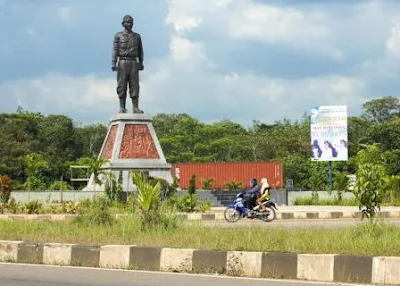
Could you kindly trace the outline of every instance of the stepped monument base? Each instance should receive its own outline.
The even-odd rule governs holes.
[[[117,180],[122,172],[122,186],[125,191],[132,191],[136,189],[132,182],[131,173],[137,171],[142,171],[150,176],[164,179],[171,183],[173,182],[171,171],[171,165],[167,163],[153,126],[151,120],[150,114],[130,113],[121,113],[112,117],[109,125],[107,134],[103,144],[98,158],[104,158],[110,161],[103,165],[101,169],[102,173],[113,172]],[[104,191],[104,184],[95,186],[93,173],[84,191]],[[105,183],[105,177],[103,173],[98,178]]]

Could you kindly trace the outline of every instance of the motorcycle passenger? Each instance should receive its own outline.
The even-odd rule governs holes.
[[[267,178],[263,177],[265,178],[262,178],[260,182],[261,182],[260,196],[257,200],[258,205],[260,206],[260,210],[262,211],[265,210],[265,205],[261,205],[264,201],[269,199],[270,194],[269,192],[270,188]]]

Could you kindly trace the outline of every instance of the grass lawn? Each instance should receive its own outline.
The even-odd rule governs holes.
[[[25,221],[0,221],[0,240],[22,240],[26,241],[93,244],[128,244],[144,246],[157,246],[179,248],[188,248],[218,250],[232,250],[272,252],[270,251],[305,253],[323,253],[400,256],[400,228],[383,224],[367,224],[362,226],[330,229],[294,229],[268,228],[268,226],[252,228],[231,228],[227,229],[207,228],[201,225],[187,225],[179,224],[176,229],[155,229],[147,231],[141,231],[139,221],[132,215],[131,217],[120,219],[110,226],[89,225],[75,222]]]

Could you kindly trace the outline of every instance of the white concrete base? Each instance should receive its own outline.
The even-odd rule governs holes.
[[[71,263],[72,250],[72,246],[76,244],[68,244],[50,243],[46,243],[43,247],[43,264],[54,265],[70,265]]]
[[[106,245],[100,247],[100,255],[99,266],[103,268],[128,268],[130,261],[130,253],[131,249],[135,245],[126,245],[128,246],[120,245]]]
[[[192,265],[193,258],[193,249],[182,249],[162,248],[160,262],[160,270],[168,272],[192,272],[193,263]]]
[[[0,241],[0,261],[7,262],[15,262],[17,261],[18,251],[18,245],[23,242],[21,241]]]
[[[249,252],[233,251],[229,251],[227,255],[227,274],[232,276],[255,277],[261,277],[262,259],[262,252]]]
[[[333,281],[334,269],[334,259],[335,255],[327,254],[329,255],[322,254],[318,255],[310,254],[298,254],[297,275],[298,279],[318,281],[325,281],[329,282]]]

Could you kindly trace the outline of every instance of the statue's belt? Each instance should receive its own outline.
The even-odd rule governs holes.
[[[126,57],[122,56],[124,57],[119,57],[119,60],[137,60],[137,57]]]

